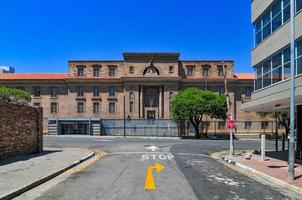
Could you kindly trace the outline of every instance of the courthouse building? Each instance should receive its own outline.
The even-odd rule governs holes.
[[[238,123],[237,135],[257,135],[265,129],[270,130],[268,121],[261,118],[254,112],[245,112],[241,110],[241,104],[250,98],[254,85],[252,74],[246,74],[234,73],[234,62],[225,60],[179,60],[180,53],[123,53],[123,60],[72,60],[68,62],[68,74],[21,74],[13,73],[0,75],[0,84],[19,88],[32,93],[32,106],[42,106],[44,114],[44,132],[51,134],[77,134],[104,135],[112,134],[143,135],[175,136],[193,131],[187,123],[183,132],[179,131],[179,126],[171,121],[171,101],[178,92],[189,87],[197,87],[204,90],[210,90],[224,95],[224,69],[226,65],[228,86],[232,103],[231,108]],[[224,122],[218,120],[206,119],[205,128],[208,134],[228,133]]]

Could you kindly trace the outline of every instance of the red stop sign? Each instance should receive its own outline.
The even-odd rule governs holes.
[[[227,122],[227,127],[230,129],[234,129],[236,126],[236,121],[232,119],[229,119]]]

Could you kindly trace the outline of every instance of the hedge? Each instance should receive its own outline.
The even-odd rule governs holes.
[[[28,104],[31,100],[31,95],[23,90],[14,88],[10,88],[2,86],[0,86],[0,102],[13,103],[23,105],[28,105]]]

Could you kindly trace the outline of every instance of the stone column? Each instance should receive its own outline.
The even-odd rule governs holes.
[[[159,86],[158,90],[159,92],[159,104],[158,107],[159,105],[158,114],[158,118],[162,118],[162,86]]]
[[[140,103],[139,101],[140,107],[140,118],[144,118],[144,107],[143,98],[144,94],[143,96],[144,91],[143,87],[144,88],[141,84],[140,86],[140,95],[139,93],[140,97]]]

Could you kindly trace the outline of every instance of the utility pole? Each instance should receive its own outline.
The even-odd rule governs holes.
[[[224,81],[225,95],[227,99],[227,113],[228,119],[233,119],[232,113],[231,112],[231,102],[230,97],[228,92],[227,79],[227,67],[228,66],[224,65],[224,61],[222,59],[222,67],[223,69]],[[230,129],[230,156],[232,156],[234,152],[234,146],[233,133],[233,129]]]
[[[290,94],[290,133],[288,157],[288,180],[293,182],[294,178],[294,174],[295,154],[295,143],[294,139],[295,123],[295,0],[291,0],[290,2],[291,10],[291,20],[290,24],[291,28],[291,47],[290,45],[291,53],[291,69]]]

